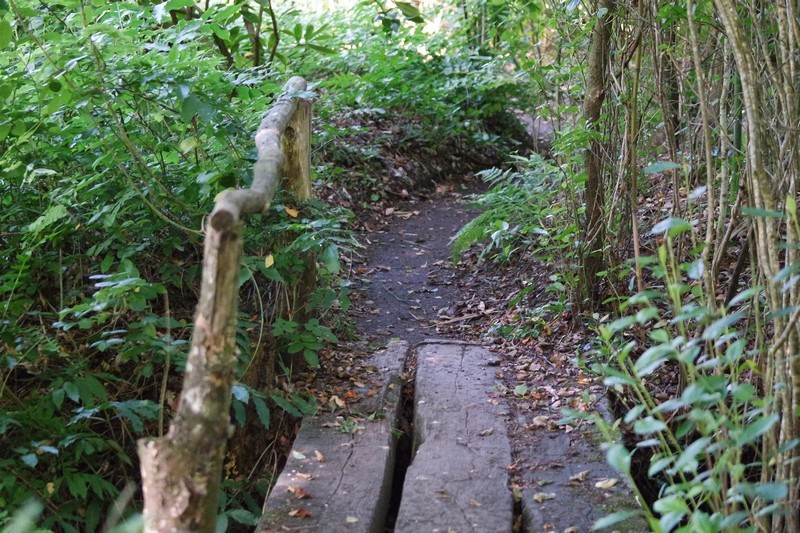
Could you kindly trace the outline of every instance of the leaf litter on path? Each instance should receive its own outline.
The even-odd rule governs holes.
[[[552,297],[544,291],[549,282],[549,271],[530,254],[505,267],[479,262],[477,247],[466,250],[455,263],[451,262],[449,243],[452,236],[477,213],[464,204],[462,195],[442,194],[429,199],[412,199],[383,208],[383,223],[362,236],[367,245],[363,257],[352,259],[351,317],[364,340],[345,344],[322,354],[323,368],[313,383],[320,405],[343,415],[341,425],[348,427],[365,419],[366,413],[352,413],[350,407],[363,393],[362,389],[374,389],[370,372],[360,362],[363,355],[397,337],[413,345],[429,338],[463,339],[491,344],[498,357],[497,376],[501,383],[491,394],[494,402],[504,400],[510,405],[509,430],[514,462],[509,468],[510,484],[523,499],[535,503],[541,524],[561,530],[589,531],[593,521],[605,515],[608,499],[625,492],[625,485],[611,483],[614,473],[607,464],[589,424],[560,424],[564,408],[589,413],[604,409],[605,394],[603,386],[572,363],[576,352],[582,351],[587,342],[583,333],[573,329],[569,312],[540,313],[533,318],[529,310],[542,307]],[[587,502],[576,517],[575,500]],[[528,334],[514,334],[528,327]],[[547,485],[547,493],[535,489]],[[532,283],[538,288],[526,290]]]

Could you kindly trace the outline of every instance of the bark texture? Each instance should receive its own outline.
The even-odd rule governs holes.
[[[601,301],[599,273],[604,267],[605,221],[604,222],[605,203],[602,150],[602,143],[599,135],[593,137],[585,154],[585,167],[587,175],[585,190],[586,212],[586,226],[584,230],[582,257],[582,296],[588,298],[589,305],[593,306]],[[597,19],[592,33],[586,77],[586,93],[583,112],[589,128],[596,132],[606,94],[608,72],[612,14],[615,6],[614,0],[599,0],[598,5]]]

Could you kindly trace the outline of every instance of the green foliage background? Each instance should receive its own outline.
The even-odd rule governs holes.
[[[179,383],[198,289],[204,220],[218,194],[227,188],[248,186],[255,153],[251,135],[287,77],[300,73],[314,83],[317,143],[326,147],[314,156],[317,186],[348,180],[360,207],[383,198],[380,183],[369,171],[352,174],[338,164],[356,130],[340,130],[327,124],[336,118],[359,112],[402,117],[406,145],[431,150],[456,142],[496,143],[502,140],[485,126],[487,119],[505,109],[505,100],[528,91],[518,75],[505,71],[506,61],[498,51],[471,44],[472,33],[459,25],[433,34],[423,32],[424,22],[455,13],[449,4],[423,15],[409,3],[365,2],[319,15],[305,14],[285,4],[263,0],[197,4],[190,0],[170,0],[162,3],[65,0],[46,2],[18,0],[0,3],[0,257],[0,438],[0,524],[9,523],[15,510],[32,500],[43,503],[40,527],[64,531],[95,531],[137,511],[137,498],[130,482],[139,478],[135,439],[164,431]],[[288,293],[299,275],[297,254],[316,253],[323,283],[311,302],[318,312],[348,305],[346,285],[339,280],[339,257],[354,248],[348,212],[317,201],[302,206],[289,197],[279,197],[270,213],[248,224],[242,284],[244,313],[237,332],[243,373],[268,335],[275,333],[279,350],[302,353],[312,365],[324,343],[337,341],[327,322],[314,318],[299,324],[272,302]],[[271,410],[279,408],[297,416],[315,408],[306,396],[286,394],[276,382],[267,390],[241,385],[234,388],[234,419],[242,426],[250,416],[269,426]],[[229,478],[219,520],[219,526],[255,523],[260,504]],[[360,144],[358,157],[366,169],[387,139]],[[263,476],[256,492],[265,490]]]

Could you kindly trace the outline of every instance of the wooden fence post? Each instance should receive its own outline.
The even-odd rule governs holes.
[[[311,121],[312,117],[311,104],[308,100],[301,100],[282,137],[282,147],[285,159],[283,169],[288,188],[293,191],[299,200],[307,200],[312,196],[311,175],[310,165],[311,161]]]
[[[311,172],[311,138],[312,130],[311,125],[312,117],[311,102],[302,99],[299,104],[282,138],[282,147],[285,158],[283,170],[287,188],[293,191],[298,200],[307,200],[312,197]],[[316,258],[314,252],[305,252],[301,257],[305,268],[298,281],[297,285],[296,300],[299,304],[296,309],[288,309],[292,319],[299,323],[305,322],[310,316],[311,310],[307,308],[306,304],[316,287],[317,275]],[[297,352],[284,361],[293,373],[308,368],[302,352]]]
[[[237,282],[242,250],[242,224],[238,223],[232,229],[219,231],[209,226],[206,235],[201,294],[196,313],[192,342],[187,362],[179,407],[165,439],[143,439],[139,442],[145,515],[145,531],[165,532],[172,531],[213,532],[217,510],[220,481],[226,442],[232,431],[229,413],[236,362],[234,329],[237,310],[238,292]]]
[[[281,137],[290,125],[299,101],[298,93],[306,89],[305,80],[294,76],[284,87],[284,94],[278,99],[260,125],[255,139],[258,152],[252,187],[228,192],[220,198],[210,216],[206,233],[201,291],[180,399],[168,432],[163,438],[143,438],[138,442],[144,498],[145,533],[187,531],[201,533],[214,532],[226,442],[232,432],[230,417],[231,392],[236,368],[235,335],[238,295],[237,282],[241,259],[243,226],[240,217],[246,213],[264,212],[268,209],[276,189],[285,158],[281,150]],[[305,159],[293,156],[298,166],[307,166],[302,176],[311,176]]]

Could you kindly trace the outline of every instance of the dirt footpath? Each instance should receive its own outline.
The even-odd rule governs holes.
[[[576,345],[584,341],[582,334],[569,331],[556,318],[538,338],[517,342],[486,336],[490,326],[504,320],[510,291],[521,285],[521,277],[546,277],[546,273],[519,271],[519,266],[504,269],[491,265],[476,265],[476,254],[464,253],[457,264],[451,263],[451,239],[477,212],[469,206],[464,191],[439,194],[431,198],[398,204],[382,213],[386,223],[381,229],[364,235],[366,251],[362,262],[354,264],[353,308],[358,329],[373,346],[384,345],[391,339],[403,339],[412,347],[426,339],[472,340],[490,347],[500,360],[495,372],[498,382],[492,394],[507,404],[506,421],[513,461],[508,465],[509,485],[516,497],[516,531],[590,531],[594,521],[612,512],[636,508],[629,489],[606,464],[599,437],[590,425],[559,425],[562,407],[604,411],[605,397],[603,386],[579,371],[571,362]],[[619,531],[647,531],[640,522],[616,525]],[[533,298],[545,298],[543,291],[530,293]]]

